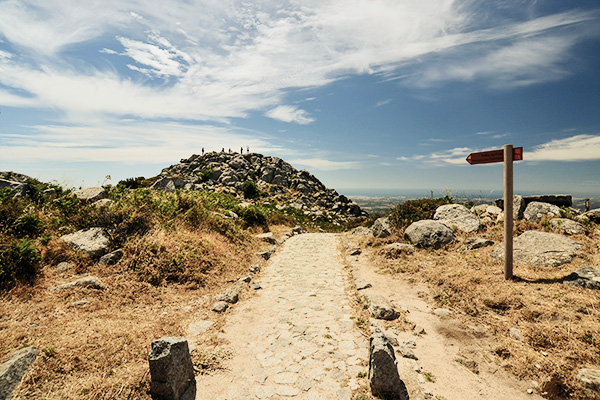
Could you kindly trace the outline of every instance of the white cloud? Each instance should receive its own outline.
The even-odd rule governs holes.
[[[581,134],[563,139],[557,139],[534,147],[532,151],[527,151],[525,148],[523,157],[525,161],[575,161],[600,160],[600,135]]]
[[[314,158],[309,159],[296,159],[288,161],[292,164],[308,167],[317,170],[329,171],[334,170],[338,170],[355,169],[360,168],[361,164],[360,162],[346,161],[333,161],[324,159]]]
[[[305,125],[315,121],[313,120],[305,110],[299,109],[293,106],[283,105],[270,110],[265,114],[267,117],[285,122],[293,122],[298,124]]]
[[[91,125],[32,125],[26,133],[5,135],[0,148],[3,162],[20,162],[24,160],[74,162],[122,162],[127,164],[150,163],[162,164],[172,162],[178,162],[180,158],[187,157],[193,153],[199,154],[204,146],[206,151],[219,151],[222,147],[236,149],[248,146],[255,151],[272,151],[275,147],[264,137],[260,137],[254,132],[235,132],[226,127],[207,125],[187,125],[178,123],[156,122],[117,121],[108,123]]]
[[[392,99],[388,99],[381,101],[377,102],[374,106],[376,108],[389,104],[394,100]]]

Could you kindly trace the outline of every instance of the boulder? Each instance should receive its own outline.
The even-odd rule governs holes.
[[[395,356],[393,348],[388,341],[384,334],[379,329],[375,328],[369,340],[369,370],[368,377],[372,395],[391,400],[408,400],[409,398],[406,386],[398,374],[397,362]]]
[[[555,218],[549,221],[552,228],[557,232],[566,235],[583,235],[587,234],[587,229],[580,223],[569,219],[563,218]]]
[[[152,342],[152,348],[148,357],[151,377],[150,392],[153,399],[168,400],[191,400],[195,399],[196,391],[196,383],[193,366],[191,359],[187,339],[180,337],[163,337]]]
[[[103,281],[98,278],[94,276],[88,276],[65,284],[54,287],[53,290],[64,290],[69,289],[75,287],[84,287],[94,289],[103,290],[107,288]]]
[[[369,309],[372,317],[377,319],[388,320],[395,320],[400,316],[400,312],[396,310],[390,302],[385,298],[381,296],[373,296],[368,298],[370,304]]]
[[[221,313],[225,311],[229,308],[229,304],[227,302],[223,301],[219,301],[214,304],[213,303],[212,311],[219,313]]]
[[[555,217],[561,217],[560,208],[554,205],[548,203],[536,202],[530,202],[527,206],[524,212],[524,218],[529,221],[534,222],[540,222],[544,216]]]
[[[16,196],[23,196],[25,189],[26,185],[23,183],[21,183],[9,180],[4,179],[0,179],[0,189],[6,188],[17,191],[16,192]]]
[[[90,188],[85,188],[73,191],[72,194],[80,200],[95,201],[105,198],[106,194],[106,190],[102,187],[88,187]]]
[[[39,350],[35,346],[31,346],[22,349],[14,353],[9,360],[0,365],[0,399],[4,400],[4,399],[8,400],[12,399],[14,394],[21,382],[24,376],[39,354]]]
[[[523,213],[526,207],[526,201],[522,196],[518,195],[513,195],[513,220],[523,220]],[[499,199],[494,202],[500,209],[504,210],[504,199]]]
[[[377,219],[371,228],[373,236],[376,238],[383,238],[387,237],[391,235],[391,227],[390,223],[389,218],[386,217]]]
[[[110,239],[106,231],[102,228],[90,228],[82,230],[63,236],[59,238],[75,250],[84,252],[93,257],[99,257],[108,252],[110,245]]]
[[[118,249],[101,257],[98,262],[99,265],[105,265],[110,266],[115,264],[123,257],[124,253],[123,249]]]
[[[414,246],[404,243],[392,243],[383,247],[380,251],[380,253],[387,257],[392,258],[398,256],[402,254],[412,254],[415,250]]]
[[[432,220],[423,220],[412,223],[405,231],[405,237],[413,244],[419,247],[428,247],[439,248],[446,244],[454,242],[455,238],[455,234],[453,230],[441,222]]]
[[[596,209],[593,209],[586,212],[581,215],[580,218],[585,218],[595,223],[600,223],[600,208]]]
[[[464,242],[464,244],[457,250],[462,251],[468,251],[490,246],[494,244],[494,242],[490,240],[478,237],[473,237],[468,239]]]
[[[155,182],[150,188],[156,190],[161,190],[167,192],[174,192],[178,189],[182,189],[185,185],[185,182],[181,179],[177,177],[165,177]]]
[[[578,250],[583,246],[581,244],[558,234],[535,231],[527,231],[513,240],[513,252],[514,262],[529,265],[550,267],[554,267],[571,262],[574,257],[578,254]],[[504,259],[504,244],[502,243],[494,248],[491,254],[493,258]]]
[[[577,270],[565,278],[563,281],[564,284],[590,289],[600,290],[600,272],[591,266],[583,265],[578,268]]]
[[[467,233],[474,232],[480,229],[481,225],[479,218],[468,210],[465,206],[458,204],[449,204],[438,207],[434,216],[434,220],[437,220],[450,227],[455,227]]]

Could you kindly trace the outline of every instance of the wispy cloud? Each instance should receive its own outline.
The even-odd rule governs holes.
[[[575,161],[600,160],[600,135],[583,134],[561,139],[557,139],[534,147],[532,151],[524,151],[524,160],[539,161]]]
[[[308,167],[317,170],[329,171],[334,170],[356,169],[361,167],[362,163],[353,161],[333,161],[324,159],[314,158],[308,159],[295,159],[288,161],[292,164]]]
[[[315,121],[313,120],[305,110],[299,109],[293,106],[283,105],[270,110],[265,114],[267,117],[285,122],[293,122],[298,124],[305,125]]]
[[[377,102],[374,106],[374,108],[376,108],[389,104],[394,100],[392,99],[388,99],[381,101]]]

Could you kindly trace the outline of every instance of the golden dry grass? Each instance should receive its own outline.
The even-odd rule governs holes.
[[[583,398],[582,388],[575,378],[578,370],[582,368],[600,369],[600,292],[561,284],[562,280],[581,265],[600,266],[600,229],[596,228],[586,236],[576,236],[571,238],[585,245],[582,252],[572,263],[555,268],[534,267],[514,264],[515,280],[504,280],[504,263],[490,257],[492,247],[465,252],[457,251],[468,235],[460,235],[454,244],[439,250],[418,249],[413,255],[403,255],[395,259],[388,259],[380,255],[376,256],[385,273],[402,274],[410,281],[427,284],[430,289],[430,302],[436,306],[450,308],[467,324],[485,324],[493,334],[496,342],[495,357],[497,363],[519,377],[538,381],[549,399]],[[490,238],[498,243],[502,241],[502,226],[488,226],[486,232],[480,232],[479,236]],[[517,235],[528,229],[543,230],[541,225],[518,222],[515,230]],[[370,239],[367,244],[375,247],[396,241],[403,241],[398,236],[383,240]],[[509,332],[511,328],[518,328],[523,336],[522,342],[511,338]]]
[[[148,355],[152,341],[162,336],[186,336],[188,323],[202,319],[218,320],[223,317],[209,311],[210,299],[230,281],[241,277],[256,260],[254,254],[258,244],[251,240],[241,246],[214,232],[193,231],[182,228],[172,232],[155,230],[126,244],[124,257],[117,265],[109,267],[92,264],[86,257],[76,259],[77,265],[74,270],[62,275],[56,272],[53,265],[46,266],[34,286],[20,284],[0,297],[0,362],[6,360],[15,350],[33,344],[41,350],[40,356],[27,375],[17,395],[16,399],[149,399]],[[195,245],[199,250],[196,261],[211,260],[198,273],[202,273],[201,279],[190,281],[186,284],[170,283],[165,279],[150,284],[146,276],[154,267],[161,268],[178,254],[191,251]],[[108,287],[107,291],[76,287],[65,291],[53,291],[52,287],[87,275],[99,276]],[[78,306],[73,303],[83,300],[90,301],[86,306]],[[147,249],[159,249],[150,263],[151,252]],[[65,258],[56,256],[56,262]]]

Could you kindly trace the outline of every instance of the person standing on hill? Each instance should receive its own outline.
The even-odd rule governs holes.
[[[243,145],[240,149],[240,154],[243,154]]]

